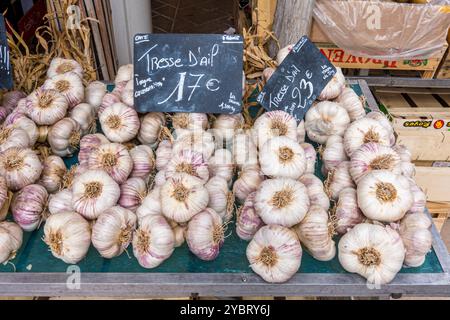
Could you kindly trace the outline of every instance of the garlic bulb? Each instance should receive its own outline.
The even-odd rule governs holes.
[[[244,133],[240,133],[235,135],[233,139],[232,150],[233,157],[234,161],[239,168],[242,168],[247,166],[251,166],[258,165],[258,151],[255,144],[254,145],[252,138],[248,134]]]
[[[346,154],[344,149],[343,138],[337,135],[333,135],[328,138],[326,145],[322,155],[322,158],[325,170],[328,172],[332,170],[338,166],[341,162],[349,160]]]
[[[290,44],[280,49],[277,54],[276,60],[278,64],[279,66],[287,56],[292,50],[295,45],[296,44]]]
[[[121,93],[121,98],[122,102],[131,107],[135,106],[134,105],[134,80],[131,80],[127,82]]]
[[[45,224],[44,231],[44,242],[49,246],[53,256],[63,261],[68,264],[75,264],[84,258],[88,251],[91,241],[91,231],[89,223],[80,215],[74,212],[63,212],[49,216]]]
[[[233,192],[238,200],[242,203],[247,198],[249,194],[257,190],[259,186],[263,181],[264,177],[258,167],[253,167],[255,168],[250,168],[243,170],[240,174],[238,178],[233,185]]]
[[[304,120],[301,120],[297,127],[297,141],[300,143],[305,142],[306,134],[305,124]]]
[[[285,112],[280,110],[267,112],[257,118],[254,124],[251,132],[252,136],[253,142],[258,148],[261,148],[267,141],[273,137],[280,136],[285,136],[292,139],[292,140],[296,140],[297,136],[297,124],[296,120],[292,116]]]
[[[71,189],[73,184],[74,179],[88,170],[87,166],[76,165],[72,165],[69,170],[65,173],[62,179],[62,183],[61,188],[64,189]]]
[[[328,173],[328,176],[325,182],[325,189],[327,193],[332,199],[336,200],[338,197],[340,192],[344,189],[350,187],[355,187],[355,183],[353,181],[349,171],[351,166],[350,161],[343,161],[334,169]]]
[[[144,218],[139,222],[139,227],[134,234],[133,239],[133,252],[140,265],[145,268],[154,268],[160,265],[165,260],[170,257],[174,249],[174,235],[172,229],[164,217],[159,215],[155,216],[151,215]]]
[[[306,159],[304,150],[296,141],[284,136],[277,137],[274,137],[267,141],[260,149],[259,156],[259,160],[263,174],[270,177],[277,178],[286,178],[297,179],[306,171]]]
[[[201,130],[206,130],[208,127],[208,119],[207,114],[203,113],[176,113],[171,117],[172,121],[172,127],[175,129]]]
[[[121,103],[120,97],[113,93],[106,93],[103,98],[100,107],[97,109],[97,113],[99,117],[104,111],[113,105],[117,103]]]
[[[213,135],[209,132],[197,130],[195,131],[180,129],[176,131],[176,139],[172,147],[172,153],[175,154],[181,151],[186,150],[192,150],[203,154],[204,159],[209,159],[214,152],[215,148],[214,139]]]
[[[268,67],[263,70],[263,78],[266,83],[267,83],[275,71],[275,69],[273,68]]]
[[[406,176],[411,178],[414,177],[416,170],[415,171],[415,166],[413,163],[409,162],[401,162],[400,166],[402,175]]]
[[[152,145],[157,142],[160,136],[162,128],[165,126],[165,118],[163,113],[157,112],[150,112],[141,118],[141,124],[140,129],[138,135],[138,140],[143,144]]]
[[[0,154],[0,175],[5,177],[8,188],[14,191],[19,190],[26,186],[36,182],[40,177],[43,167],[38,157],[34,151],[30,149],[12,147],[1,153]]]
[[[256,192],[252,192],[246,199],[244,203],[237,212],[236,227],[236,232],[239,237],[244,240],[248,241],[252,239],[255,234],[264,224],[263,222],[256,212],[254,205],[255,201]]]
[[[412,160],[412,155],[410,151],[408,150],[406,146],[402,145],[396,145],[392,147],[398,154],[402,162],[411,162]]]
[[[47,76],[48,78],[52,78],[59,75],[65,74],[70,72],[74,72],[76,74],[81,78],[83,78],[84,71],[82,66],[76,61],[71,59],[67,59],[56,57],[57,58],[53,58],[47,71]]]
[[[33,184],[25,187],[14,195],[11,205],[11,209],[15,222],[24,230],[30,232],[38,228],[39,224],[45,219],[47,214],[46,209],[48,194],[45,188],[40,185]]]
[[[12,147],[27,148],[31,146],[28,134],[23,130],[19,128],[8,127],[0,129],[0,153]]]
[[[101,106],[103,98],[107,92],[107,88],[105,83],[98,81],[94,81],[89,83],[85,90],[85,98],[86,102],[90,105],[96,110]]]
[[[372,111],[367,114],[366,117],[375,120],[381,124],[382,126],[389,134],[390,145],[394,145],[396,140],[394,132],[392,125],[388,119],[382,112],[376,111]]]
[[[78,158],[80,166],[88,166],[89,156],[90,158],[91,153],[95,151],[100,145],[104,144],[109,143],[108,139],[102,134],[89,134],[84,136],[80,141],[80,149],[78,154]]]
[[[385,222],[394,222],[402,218],[411,207],[413,203],[413,195],[410,189],[410,185],[408,179],[404,177],[385,170],[376,170],[366,175],[358,184],[357,192],[358,204],[364,215],[370,219]]]
[[[214,260],[219,254],[220,248],[223,244],[224,240],[224,228],[222,218],[213,210],[207,207],[207,209],[197,214],[189,221],[186,236],[186,241],[191,252],[193,253],[202,260],[209,261]]]
[[[320,94],[318,98],[320,100],[331,100],[337,97],[341,94],[345,87],[345,78],[342,72],[342,68],[336,67],[336,73]]]
[[[358,149],[352,153],[350,169],[350,173],[354,181],[358,183],[365,175],[374,170],[387,170],[397,174],[402,174],[400,156],[390,147],[374,143],[368,143],[363,145]]]
[[[76,150],[78,148],[81,136],[81,128],[79,124],[74,120],[70,118],[64,118],[53,125],[50,130],[48,134],[48,141],[52,149],[52,152],[57,155],[62,157],[71,156]]]
[[[18,250],[19,250],[22,244],[23,238],[23,234],[22,230],[19,226],[12,222],[5,221],[0,223],[0,262],[2,264],[14,259]]]
[[[302,255],[302,249],[297,236],[294,231],[284,227],[276,225],[268,225],[259,229],[248,246],[246,252],[247,258],[253,271],[263,278],[266,282],[277,283],[286,282],[296,273],[300,267]]]
[[[324,190],[324,186],[321,180],[313,174],[306,174],[299,178],[299,180],[307,189],[307,193],[310,201],[310,205],[316,205],[321,207],[327,211],[330,207],[330,201],[327,195]]]
[[[90,104],[85,103],[81,103],[76,106],[72,109],[70,113],[70,117],[77,122],[80,126],[83,134],[91,133],[96,131],[96,127],[95,110]]]
[[[6,179],[2,176],[0,176],[0,221],[3,221],[6,217],[8,213],[9,205],[9,194],[7,186]]]
[[[68,103],[66,99],[62,94],[55,90],[47,90],[39,88],[29,95],[26,102],[27,104],[27,115],[38,125],[52,125],[58,121],[64,118],[67,112],[68,107]]]
[[[103,131],[105,135],[109,140],[113,142],[117,142],[121,143],[130,141],[136,136],[140,128],[140,124],[138,116],[135,110],[129,107],[122,103],[115,103],[110,107],[104,110],[99,117],[100,123]]]
[[[135,212],[137,208],[141,205],[147,193],[147,187],[145,182],[143,179],[135,177],[136,178],[131,178],[126,181],[120,185],[121,194],[118,202],[120,206],[133,212]]]
[[[155,165],[157,170],[160,171],[164,169],[167,164],[170,160],[172,155],[172,143],[168,140],[164,140],[159,143],[158,147],[155,152],[156,156]]]
[[[295,230],[301,242],[308,250],[314,258],[320,261],[328,261],[334,258],[336,254],[336,246],[332,238],[334,231],[330,222],[327,211],[319,206],[311,206],[306,216],[295,228]]]
[[[303,149],[305,154],[306,166],[305,173],[314,173],[315,171],[315,167],[317,158],[317,154],[315,148],[311,144],[307,143],[301,143],[300,145]]]
[[[46,158],[43,162],[43,170],[40,177],[39,184],[45,187],[45,188],[49,193],[53,193],[59,190],[62,184],[62,180],[67,171],[65,164],[62,158],[58,156],[51,155]]]
[[[366,218],[362,213],[358,206],[356,189],[352,188],[344,188],[339,194],[338,200],[335,211],[334,216],[335,230],[340,234],[345,234],[348,230],[352,228],[356,225],[362,223]]]
[[[214,153],[214,155],[210,158],[208,162],[208,166],[209,172],[211,177],[220,177],[224,179],[228,182],[232,181],[234,170],[233,155],[229,150],[225,149],[217,149]]]
[[[73,191],[72,204],[75,210],[87,219],[95,219],[104,211],[110,208],[116,204],[120,196],[120,187],[105,171],[97,170],[89,170],[75,178],[72,188]]]
[[[261,183],[255,197],[255,208],[257,213],[266,224],[273,224],[290,227],[302,221],[306,214],[310,206],[310,203],[306,188],[301,182],[290,179],[269,179]]]
[[[413,198],[413,202],[411,207],[409,208],[408,213],[424,213],[426,207],[427,197],[425,193],[422,190],[415,182],[413,179],[409,179],[410,186]]]
[[[133,167],[133,163],[130,155],[126,147],[121,144],[115,143],[107,143],[101,145],[91,153],[88,162],[89,169],[98,170],[103,170],[107,173],[119,184],[124,183],[127,179],[131,172]]]
[[[401,220],[399,232],[403,242],[406,252],[404,264],[411,267],[419,267],[424,263],[426,255],[431,249],[433,240],[432,239],[432,235],[430,230],[431,226],[431,220],[425,213],[415,213],[413,214],[408,214]]]
[[[133,64],[131,64],[121,65],[117,72],[117,74],[115,80],[115,84],[118,85],[122,83],[125,83],[133,79],[134,72],[133,69]]]
[[[70,212],[74,210],[72,204],[72,194],[71,190],[67,189],[64,189],[56,193],[49,196],[48,207],[50,214],[55,214],[63,212]]]
[[[226,180],[220,177],[213,177],[207,182],[205,186],[208,192],[209,196],[208,208],[213,209],[221,217],[224,222],[228,222],[232,218],[234,206],[234,197],[232,193],[228,188],[228,184]]]
[[[115,206],[103,212],[97,219],[92,228],[92,244],[98,251],[103,258],[111,258],[116,257],[122,254],[131,242],[133,237],[133,233],[136,227],[137,220],[136,215],[132,212],[119,206]]]
[[[245,122],[243,116],[240,112],[239,114],[220,114],[215,120],[213,124],[213,130],[216,142],[217,142],[219,147],[223,146],[224,142],[230,141],[238,130],[243,128]]]
[[[131,149],[129,153],[132,159],[133,163],[133,168],[130,175],[132,177],[137,177],[141,178],[145,180],[148,178],[155,167],[155,157],[153,151],[149,146],[144,145],[140,145]]]
[[[362,118],[351,123],[345,133],[344,138],[344,147],[346,152],[348,156],[352,156],[352,154],[364,144],[372,142],[387,146],[391,145],[389,136],[389,132],[377,121],[369,118]]]
[[[356,273],[367,279],[369,283],[379,285],[389,283],[401,269],[405,256],[405,249],[399,234],[388,226],[385,227],[378,225],[363,223],[357,225],[346,233],[340,240],[338,246],[338,255],[340,263],[345,270],[352,273]]]
[[[337,98],[336,102],[340,103],[347,111],[352,122],[362,118],[366,115],[364,107],[362,102],[359,96],[355,92],[352,88],[346,87]]]
[[[307,112],[305,118],[305,127],[308,137],[313,141],[321,144],[325,144],[330,136],[335,135],[343,136],[350,122],[349,116],[346,110],[338,103],[327,101],[323,101],[310,108]]]
[[[200,179],[184,173],[174,175],[174,176],[167,180],[161,188],[161,203],[163,203],[162,212],[164,216],[177,222],[187,222],[195,215],[205,209],[209,201],[209,197],[207,189],[203,186],[204,182]]]
[[[44,89],[52,89],[57,91],[63,95],[66,99],[70,108],[72,108],[84,101],[84,88],[81,77],[72,71],[68,73],[60,74],[46,80],[43,86]]]
[[[162,215],[161,202],[160,198],[161,192],[160,194],[161,189],[160,187],[156,187],[152,189],[154,190],[149,191],[145,197],[142,201],[141,205],[137,208],[136,213],[139,221],[140,221],[145,217],[151,215]]]
[[[153,182],[155,187],[160,187],[166,183],[165,170],[161,170],[163,171],[159,171],[154,177]]]
[[[189,150],[183,150],[183,151],[173,154],[171,159],[165,168],[166,180],[174,176],[179,173],[185,173],[192,176],[201,179],[205,184],[209,178],[209,172],[207,163],[204,159],[202,154],[195,151]]]
[[[26,132],[29,138],[30,144],[28,145],[32,146],[35,144],[38,139],[39,134],[37,125],[33,121],[22,114],[17,114],[17,115],[10,118],[10,122],[8,124],[6,120],[5,121],[4,126],[9,127],[21,129]],[[24,143],[23,141],[22,144]]]
[[[19,104],[19,103],[23,103],[23,99],[26,98],[26,94],[20,91],[10,91],[4,93],[1,102],[3,106],[8,112],[9,113],[13,111]]]
[[[169,222],[169,226],[170,225],[173,231],[175,241],[174,243],[174,247],[179,247],[183,244],[185,240],[185,236],[187,229],[187,225],[180,225],[172,220],[170,221]]]

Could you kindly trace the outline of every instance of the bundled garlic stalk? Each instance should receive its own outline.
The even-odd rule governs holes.
[[[88,166],[90,170],[103,170],[119,184],[125,183],[133,168],[133,162],[128,151],[124,145],[116,143],[107,143],[101,145],[94,150],[89,157]]]
[[[171,118],[172,122],[172,126],[175,130],[179,129],[196,130],[206,130],[208,127],[208,119],[207,114],[203,113],[175,113]]]
[[[404,264],[411,267],[419,267],[424,263],[426,255],[431,249],[432,245],[431,222],[430,218],[424,213],[415,213],[411,214],[407,214],[400,222],[399,232],[406,250],[405,259]]]
[[[21,248],[23,238],[23,234],[22,230],[19,226],[12,222],[2,221],[4,222],[0,222],[0,263],[4,264],[5,263],[15,258],[17,251]]]
[[[338,234],[344,234],[356,225],[362,223],[366,219],[361,211],[358,206],[356,189],[350,187],[342,190],[339,194],[338,201],[335,208],[334,217],[335,229]]]
[[[105,135],[110,141],[115,142],[123,143],[132,140],[137,134],[139,130],[140,126],[140,122],[136,111],[133,109],[122,103],[115,103],[100,114],[99,118],[102,129]]]
[[[140,128],[138,134],[138,139],[142,144],[149,145],[154,145],[158,140],[161,134],[161,130],[162,130],[166,123],[165,117],[163,113],[157,112],[151,112],[144,115],[141,119],[141,123]]]
[[[318,98],[320,100],[331,100],[337,97],[341,94],[345,87],[345,78],[342,72],[342,68],[336,67],[337,72],[334,76],[322,91]]]
[[[334,135],[329,137],[322,155],[322,159],[324,168],[324,173],[328,173],[337,167],[341,162],[349,160],[346,154],[344,149],[343,138],[337,135]]]
[[[325,184],[325,188],[327,193],[332,199],[336,200],[338,197],[340,192],[344,189],[348,187],[355,187],[355,185],[350,174],[350,169],[351,165],[349,161],[343,161],[334,169],[328,173],[327,181],[326,179]]]
[[[155,167],[155,157],[153,151],[149,146],[143,145],[139,145],[131,149],[129,153],[131,157],[133,164],[133,168],[130,174],[130,177],[143,178],[141,179],[147,180]]]
[[[38,125],[52,125],[64,118],[67,112],[68,106],[67,100],[62,94],[55,90],[46,90],[41,88],[37,88],[26,100],[27,107],[26,105],[27,115]]]
[[[194,177],[199,178],[204,183],[208,182],[209,176],[208,163],[204,159],[202,153],[197,152],[192,150],[187,149],[181,151],[177,153],[172,154],[172,158],[167,164],[165,168],[165,172],[166,180],[180,173],[185,173]]]
[[[74,211],[72,204],[72,194],[71,190],[65,189],[62,190],[54,194],[50,195],[48,203],[48,209],[50,213],[51,214],[55,214],[63,212],[70,212]]]
[[[236,227],[236,232],[239,237],[244,240],[248,241],[252,239],[255,234],[264,224],[260,217],[256,212],[254,205],[255,201],[256,192],[252,192],[246,199],[244,203],[237,212]]]
[[[70,118],[64,118],[53,125],[50,130],[48,134],[48,141],[51,147],[54,154],[61,157],[72,156],[77,149],[79,145],[81,137],[82,132],[79,123],[74,120]]]
[[[48,194],[46,190],[42,185],[33,184],[25,187],[14,195],[11,205],[11,209],[15,222],[24,230],[30,232],[35,230],[46,217],[48,215],[47,210],[47,204]]]
[[[358,96],[352,88],[346,87],[337,98],[336,101],[344,107],[347,111],[352,122],[362,118],[366,115],[364,107],[360,97]]]
[[[330,207],[330,201],[324,189],[324,185],[320,179],[313,174],[305,174],[298,180],[307,188],[307,192],[310,202],[310,206],[316,205],[322,207],[327,212]]]
[[[220,177],[224,179],[228,182],[232,182],[231,181],[233,177],[234,169],[233,155],[229,150],[225,149],[217,149],[214,153],[214,155],[210,158],[208,162],[208,166],[209,172],[211,177]]]
[[[69,73],[60,74],[46,80],[42,88],[47,90],[51,89],[57,91],[63,95],[67,101],[70,109],[81,103],[84,99],[84,88],[81,77],[73,72],[67,72]]]
[[[45,187],[45,188],[49,193],[53,193],[58,191],[61,187],[63,178],[67,171],[65,164],[62,158],[58,156],[51,155],[46,158],[43,162],[43,170],[39,180],[39,184]]]
[[[136,212],[137,209],[142,203],[147,194],[147,186],[144,180],[136,177],[132,177],[120,185],[121,192],[120,197],[118,202],[120,206],[133,212]]]
[[[285,112],[280,110],[267,112],[262,115],[255,120],[251,133],[254,145],[261,149],[265,143],[269,140],[274,137],[281,136],[285,136],[291,139],[296,141],[297,137],[297,124],[296,120],[292,116]]]
[[[209,197],[208,207],[214,210],[221,217],[224,222],[228,222],[232,218],[234,207],[234,197],[232,193],[228,188],[228,184],[226,180],[220,177],[213,177],[204,185],[208,191]]]
[[[247,167],[242,171],[240,173],[238,179],[234,182],[233,187],[233,192],[236,198],[242,203],[247,198],[249,194],[257,190],[261,183],[263,182],[264,178],[258,166],[253,167]]]

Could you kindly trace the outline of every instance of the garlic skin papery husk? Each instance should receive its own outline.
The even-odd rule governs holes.
[[[172,126],[175,130],[179,129],[198,130],[206,130],[208,127],[208,118],[207,114],[203,113],[176,113],[171,116]]]
[[[389,134],[390,145],[394,145],[396,141],[396,137],[395,136],[393,127],[391,123],[386,116],[382,112],[378,111],[370,111],[366,116],[366,118],[369,118],[375,120],[381,124]]]
[[[50,130],[48,134],[48,141],[52,149],[53,153],[61,157],[72,156],[79,146],[81,135],[82,134],[80,125],[74,120],[70,118],[64,118],[53,125]]]
[[[137,208],[136,213],[139,221],[140,221],[145,217],[151,215],[162,215],[161,203],[160,196],[161,192],[161,188],[159,187],[154,187],[151,191],[150,190],[142,201],[142,204]]]
[[[80,126],[83,134],[92,133],[96,132],[96,128],[95,109],[89,104],[85,103],[81,103],[73,108],[70,112],[70,117],[77,122]]]
[[[377,285],[381,285],[386,284],[393,280],[402,267],[405,256],[405,249],[399,234],[388,226],[383,226],[365,223],[357,225],[346,233],[340,240],[338,246],[338,255],[340,263],[345,270],[352,273],[356,273],[366,278],[369,283]]]
[[[130,107],[122,103],[115,103],[110,107],[104,110],[99,117],[100,123],[103,131],[106,137],[112,142],[124,143],[129,141],[136,137],[140,127],[140,122],[136,111]]]
[[[17,252],[20,248],[22,244],[23,238],[23,233],[21,228],[16,224],[12,222],[4,221],[0,223],[0,263],[3,264],[15,258]]]
[[[140,265],[145,268],[154,268],[160,265],[164,261],[170,257],[174,250],[175,239],[172,229],[164,217],[160,215],[150,215],[139,221],[139,228],[135,231],[132,242],[134,255],[137,259]]]
[[[223,244],[224,240],[224,233],[225,231],[222,218],[212,208],[208,208],[197,214],[189,221],[186,234],[186,241],[191,252],[193,253],[202,260],[209,261],[214,260],[219,254],[220,248]]]
[[[102,134],[101,134],[95,133],[97,134],[90,134],[83,136],[80,141],[80,149],[78,155],[79,165],[87,167],[88,165],[90,155],[101,145],[104,144],[109,143],[108,139]]]
[[[397,144],[392,147],[394,151],[396,151],[398,154],[402,162],[411,162],[412,160],[412,155],[411,153],[406,146]]]
[[[306,134],[305,121],[303,120],[301,120],[297,127],[297,142],[301,143],[305,142]]]
[[[137,216],[132,212],[119,206],[115,206],[103,212],[97,219],[92,228],[92,244],[97,249],[101,256],[108,259],[119,256],[124,252],[131,242],[133,237],[133,233],[136,228],[137,222]]]
[[[71,59],[67,59],[56,57],[57,58],[53,58],[47,71],[47,76],[48,78],[52,78],[56,76],[72,72],[76,74],[81,78],[83,78],[84,72],[83,67],[76,61]]]
[[[285,136],[295,141],[297,137],[297,123],[294,117],[283,111],[279,110],[267,112],[257,118],[255,122],[251,131],[253,142],[259,149],[270,139],[277,136]]]
[[[310,201],[310,205],[317,205],[321,207],[327,211],[330,207],[330,201],[327,195],[324,190],[324,186],[322,181],[317,177],[313,174],[306,174],[299,178],[299,180],[307,189],[308,196]]]
[[[133,69],[133,64],[127,64],[119,67],[115,80],[115,85],[119,85],[127,82],[133,79],[134,72]]]
[[[423,191],[416,183],[413,179],[409,179],[410,186],[413,197],[413,203],[411,207],[409,208],[408,213],[424,213],[426,207],[427,197],[425,193]]]
[[[234,168],[233,155],[229,150],[225,149],[217,149],[214,153],[214,155],[210,158],[208,162],[208,166],[209,172],[211,177],[220,177],[224,179],[228,182],[232,180],[234,172]]]
[[[209,201],[209,195],[207,190],[204,186],[204,182],[200,179],[184,173],[175,175],[166,181],[162,187],[160,196],[161,202],[165,206],[162,206],[162,212],[165,217],[180,223],[189,221],[192,217],[206,208]]]
[[[11,203],[11,211],[15,221],[24,231],[31,232],[38,228],[39,224],[45,219],[47,214],[46,210],[48,195],[47,191],[42,185],[33,184],[25,187],[15,194]]]
[[[29,138],[30,143],[30,147],[34,145],[38,139],[39,135],[38,128],[34,122],[23,114],[17,114],[16,116],[9,118],[10,122],[5,121],[4,125],[7,127],[16,128],[21,129],[26,132]],[[22,144],[24,143],[23,141]]]
[[[354,188],[356,186],[350,174],[350,170],[351,164],[349,161],[343,161],[334,169],[329,172],[327,178],[325,182],[325,190],[328,195],[332,199],[336,200],[338,197],[340,192],[344,189],[348,187]]]
[[[404,264],[411,267],[419,267],[424,263],[426,255],[431,249],[433,240],[431,230],[431,221],[427,214],[423,213],[416,213],[412,214],[407,214],[400,222],[399,232],[406,250]]]
[[[264,177],[259,168],[260,167],[249,167],[244,170],[240,172],[238,179],[234,182],[233,187],[233,192],[235,196],[241,203],[245,201],[249,194],[257,190],[260,185],[264,180]]]
[[[28,96],[26,101],[27,115],[38,125],[52,125],[58,121],[64,118],[67,112],[68,108],[68,103],[66,99],[62,94],[55,90],[47,90],[40,88],[38,88]]]
[[[39,178],[42,172],[43,167],[38,157],[34,151],[28,148],[20,148],[12,147],[1,153],[0,154],[0,175],[5,177],[8,188],[14,191],[19,190],[28,185],[35,183]]]
[[[98,110],[102,103],[102,101],[107,92],[107,87],[105,83],[98,81],[91,81],[85,89],[85,98],[86,102],[94,108],[94,110]]]
[[[198,152],[191,150],[183,150],[183,151],[173,154],[171,159],[165,168],[166,180],[180,173],[185,173],[192,176],[196,177],[200,179],[205,183],[209,180],[209,172],[207,163],[204,159],[202,154]]]
[[[241,169],[247,166],[253,166],[258,165],[258,152],[257,148],[249,134],[243,133],[238,133],[233,138],[232,149],[233,159],[235,164]]]
[[[304,173],[314,173],[315,171],[315,167],[317,158],[317,154],[315,149],[314,146],[308,143],[302,143],[300,144],[304,151],[305,155],[306,164],[306,168]]]
[[[121,98],[122,102],[131,107],[135,106],[134,105],[134,80],[131,80],[127,82],[125,86],[121,92]]]
[[[130,177],[134,177],[141,178],[147,180],[152,172],[155,168],[155,157],[153,151],[149,146],[143,145],[139,145],[128,151],[132,159],[133,164],[133,168],[130,174]]]
[[[72,194],[71,190],[67,189],[64,189],[56,193],[49,196],[48,207],[50,214],[55,214],[63,212],[70,212],[74,211],[72,204]]]
[[[172,147],[172,154],[175,154],[181,151],[186,150],[192,150],[203,154],[204,159],[208,160],[214,152],[215,148],[214,139],[213,135],[209,132],[197,130],[195,131],[180,129],[175,132],[176,136],[176,139]]]
[[[135,177],[136,178],[131,178],[126,181],[120,185],[121,193],[120,197],[118,202],[120,206],[133,212],[137,211],[136,210],[142,203],[147,194],[147,187],[145,182],[143,179]]]
[[[172,143],[168,140],[164,140],[159,143],[158,147],[155,152],[156,158],[155,162],[156,170],[159,171],[163,170],[167,164],[170,160],[172,155]]]
[[[28,134],[23,130],[19,128],[8,127],[0,129],[0,153],[12,147],[26,148],[31,147],[30,140]]]
[[[333,218],[334,218],[335,229],[338,234],[344,234],[350,229],[366,220],[366,218],[361,211],[358,206],[357,199],[357,194],[356,189],[352,188],[344,188],[339,194],[338,202],[337,202]]]
[[[166,122],[164,114],[159,112],[151,112],[144,115],[141,119],[141,124],[140,129],[138,133],[138,139],[142,144],[151,145],[155,144],[160,136],[162,128],[165,126]]]
[[[264,223],[256,212],[254,207],[256,192],[252,192],[246,199],[244,203],[237,212],[236,227],[236,232],[239,237],[244,240],[248,241],[252,239],[255,234],[264,224]]]
[[[357,191],[358,205],[365,216],[370,219],[383,222],[394,222],[401,219],[413,204],[414,199],[410,187],[410,183],[406,177],[384,170],[376,170],[366,175],[358,184]]]
[[[67,101],[69,108],[70,109],[83,102],[84,98],[84,87],[81,79],[76,73],[71,72],[67,73],[61,74],[46,80],[42,88],[45,89],[52,89],[57,91],[63,95]]]
[[[212,127],[216,143],[219,147],[223,147],[223,143],[226,143],[231,140],[234,136],[236,132],[243,128],[245,121],[243,116],[240,112],[239,114],[220,114],[215,120]]]
[[[353,89],[347,86],[336,99],[336,102],[340,103],[347,111],[352,122],[359,119],[363,118],[366,114],[361,98],[357,95]]]
[[[107,143],[101,145],[91,153],[88,163],[89,169],[98,170],[103,170],[111,176],[119,185],[126,181],[132,170],[133,166],[133,161],[128,151],[124,145],[117,143]]]
[[[57,214],[51,215],[47,218],[44,229],[44,241],[49,247],[54,257],[60,259],[68,264],[75,264],[82,260],[87,254],[91,241],[91,228],[89,224],[82,216],[75,212],[62,212]]]
[[[259,160],[261,166],[261,170],[264,175],[274,178],[286,178],[297,179],[306,171],[306,159],[304,150],[296,141],[284,136],[277,137],[274,137],[267,141],[261,149],[260,147]]]
[[[295,226],[294,228],[301,242],[308,250],[314,258],[320,261],[328,261],[334,258],[336,254],[336,245],[332,238],[334,234],[334,229],[330,222],[328,214],[326,210],[319,206],[311,206],[302,222]]]
[[[252,240],[247,247],[246,252],[247,258],[253,271],[263,278],[266,282],[279,283],[285,282],[291,278],[297,272],[300,267],[302,255],[302,250],[300,242],[295,232],[288,228],[276,225],[264,226],[258,230]]]
[[[340,104],[329,101],[323,101],[310,108],[306,114],[305,119],[305,129],[310,140],[321,144],[325,144],[330,136],[337,135],[343,136],[350,122],[349,116],[347,112]]]
[[[75,178],[72,188],[73,193],[72,200],[72,204],[75,211],[79,213],[87,219],[95,219],[104,211],[110,208],[116,204],[120,196],[120,187],[105,171],[97,170],[89,170]]]
[[[266,224],[274,224],[287,227],[291,227],[301,222],[305,216],[310,206],[310,202],[306,188],[301,182],[291,179],[286,179],[269,179],[261,183],[256,193],[255,200],[255,208],[257,213]]]
[[[385,146],[389,146],[391,145],[389,136],[389,132],[377,121],[366,117],[352,122],[346,131],[344,137],[344,148],[346,153],[349,157],[364,144],[371,143],[377,143]]]
[[[338,166],[341,162],[349,160],[346,154],[344,149],[343,138],[337,135],[334,135],[329,137],[325,148],[322,154],[322,158],[324,167],[326,173],[332,170]]]
[[[355,182],[357,183],[368,173],[375,170],[387,170],[397,174],[402,174],[401,160],[397,153],[390,147],[375,143],[368,143],[363,145],[352,154],[350,168],[350,174]]]
[[[204,185],[208,191],[209,197],[208,207],[214,210],[221,217],[224,222],[227,222],[232,219],[234,207],[234,197],[232,193],[228,188],[228,184],[226,180],[220,177],[213,177]]]
[[[345,88],[345,78],[342,72],[342,68],[336,67],[336,73],[320,94],[318,98],[320,100],[330,100],[334,99],[340,95]]]
[[[45,187],[45,188],[49,193],[53,193],[59,190],[62,184],[62,180],[67,171],[65,164],[62,158],[58,156],[52,155],[46,158],[43,162],[43,170],[39,180],[39,184]]]
[[[284,47],[279,50],[276,57],[276,62],[277,60],[278,65],[280,65],[292,50],[295,45],[296,44],[290,44]]]

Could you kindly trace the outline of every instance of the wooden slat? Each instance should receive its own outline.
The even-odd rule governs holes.
[[[416,171],[415,180],[418,186],[422,188],[427,196],[427,201],[444,202],[450,202],[450,194],[449,190],[448,185],[450,174],[450,168],[424,167],[420,167],[416,166]]]
[[[402,94],[384,93],[377,93],[375,94],[379,101],[389,109],[392,108],[411,108],[411,105],[400,95]]]
[[[448,94],[441,94],[439,95],[450,107],[450,93]]]
[[[398,136],[397,143],[405,145],[409,149],[412,154],[412,160],[435,161],[446,161],[450,159],[450,132],[446,131],[429,131],[425,129],[412,130],[410,129],[394,128]],[[447,185],[446,190],[450,198],[450,193]],[[449,174],[446,178],[448,181]]]
[[[273,19],[274,19],[277,2],[277,0],[257,0],[257,5],[256,3],[257,9],[257,32],[258,36],[266,36],[265,31],[269,30],[270,32],[272,29]]]
[[[409,87],[376,87],[372,88],[377,92],[388,93],[395,93],[422,94],[426,95],[431,94],[450,94],[450,89],[446,88],[431,88]]]
[[[395,117],[408,118],[417,118],[424,117],[433,119],[438,118],[450,118],[450,110],[445,109],[441,107],[437,108],[415,108],[408,107],[404,108],[393,108],[389,109],[390,115]]]
[[[412,94],[408,93],[407,95],[411,98],[418,107],[427,108],[435,108],[444,107],[443,105],[430,94],[424,95],[426,94]]]

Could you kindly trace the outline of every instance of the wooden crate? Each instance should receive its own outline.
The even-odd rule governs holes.
[[[450,214],[450,202],[436,202],[428,201],[427,203],[427,207],[433,219],[433,221],[436,227],[439,232],[441,231]]]
[[[448,49],[438,69],[437,73],[436,78],[441,79],[450,79],[450,50]],[[450,34],[449,32],[449,36],[450,38]]]

